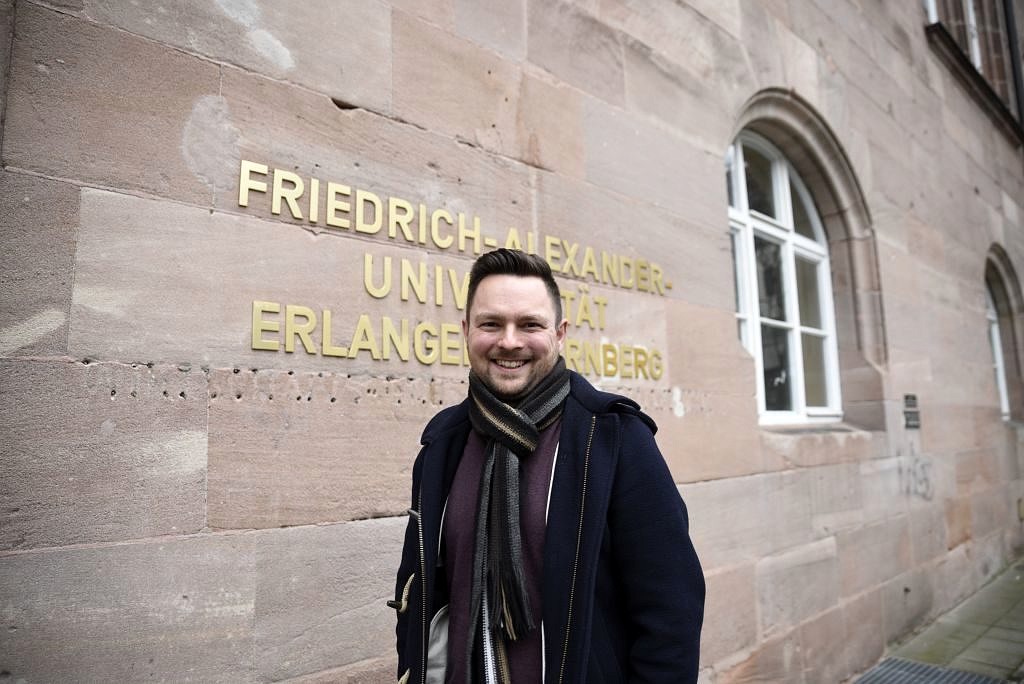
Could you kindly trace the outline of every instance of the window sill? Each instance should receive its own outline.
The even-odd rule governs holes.
[[[1000,131],[1017,147],[1024,145],[1024,128],[988,82],[977,70],[960,48],[942,22],[925,25],[925,32],[933,49],[972,95]]]

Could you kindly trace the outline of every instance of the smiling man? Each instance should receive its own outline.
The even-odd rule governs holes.
[[[516,250],[499,249],[479,257],[471,271],[463,329],[471,365],[468,399],[435,415],[425,429],[413,472],[412,508],[392,607],[398,611],[397,641],[400,681],[425,683],[646,682],[696,682],[705,587],[701,568],[689,538],[686,509],[654,440],[655,424],[631,399],[595,390],[583,377],[567,369],[560,355],[566,332],[558,287],[545,260]]]

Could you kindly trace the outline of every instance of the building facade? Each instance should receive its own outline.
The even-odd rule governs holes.
[[[1002,1],[741,0],[400,0],[280,2],[261,0],[0,0],[2,267],[0,271],[0,672],[15,681],[390,681],[394,675],[392,594],[420,431],[431,414],[465,397],[467,364],[460,334],[468,270],[476,254],[501,245],[544,255],[559,277],[569,328],[565,360],[594,383],[635,397],[660,426],[657,438],[684,497],[709,587],[702,654],[702,681],[843,681],[870,667],[894,643],[980,588],[1024,548],[1023,299],[1017,270],[1024,268],[1024,167],[1020,73],[1022,18]]]

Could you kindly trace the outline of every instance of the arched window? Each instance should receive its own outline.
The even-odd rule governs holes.
[[[988,332],[996,390],[1000,411],[1004,420],[1024,418],[1024,388],[1021,381],[1021,367],[1018,342],[1021,332],[1018,328],[1022,303],[1020,286],[1013,267],[1005,251],[999,245],[991,245],[986,263],[984,277],[984,290]]]
[[[991,289],[987,286],[985,290],[986,308],[986,314],[988,322],[988,334],[993,360],[993,366],[1001,413],[1003,420],[1008,420],[1010,416],[1010,409],[1007,388],[1005,362],[1002,347],[999,319]]]
[[[730,227],[734,264],[738,336],[756,361],[758,405],[762,423],[771,424],[839,420],[842,416],[842,407],[828,243],[811,195],[790,162],[767,139],[749,131],[739,136],[726,155]]]

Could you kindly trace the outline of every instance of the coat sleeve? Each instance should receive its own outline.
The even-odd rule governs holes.
[[[414,600],[420,593],[417,580],[419,571],[419,523],[416,516],[409,514],[400,563],[396,579],[394,599],[387,604],[397,612],[396,643],[398,658],[397,678],[400,679],[411,667],[411,658],[407,644],[411,616],[417,613],[417,606]],[[413,468],[412,489],[410,509],[418,512],[417,494],[420,484],[423,455],[422,450],[416,460]]]
[[[630,641],[628,668],[630,682],[696,682],[698,675],[700,640],[705,592],[703,573],[688,533],[688,517],[684,503],[648,426],[637,415],[621,415],[621,445],[609,510],[609,531],[613,540],[613,553]]]

